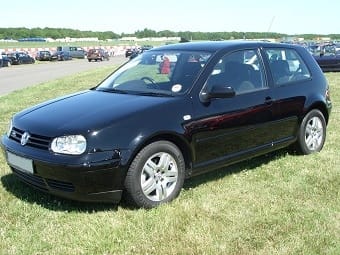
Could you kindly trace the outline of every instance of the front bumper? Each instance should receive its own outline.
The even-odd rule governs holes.
[[[57,155],[50,152],[28,147],[22,146],[17,142],[10,139],[4,135],[1,140],[0,145],[7,161],[13,172],[20,180],[41,191],[58,196],[78,201],[97,202],[105,202],[118,203],[121,199],[124,181],[127,171],[126,167],[121,165],[121,153],[117,150],[101,152],[91,153],[80,156]],[[33,174],[26,171],[8,162],[8,153],[11,153],[32,163],[33,169]]]

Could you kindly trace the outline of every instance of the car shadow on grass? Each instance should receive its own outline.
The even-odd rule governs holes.
[[[129,205],[124,199],[118,204],[81,202],[65,199],[39,191],[27,185],[21,181],[12,173],[1,177],[1,181],[4,188],[9,192],[21,200],[32,204],[36,204],[53,211],[75,212],[86,213],[94,213],[102,211],[111,211],[109,210],[117,211],[119,207],[130,210],[134,210],[135,208]],[[191,189],[199,186],[205,183],[223,178],[226,176],[239,173],[243,171],[251,171],[275,159],[283,157],[288,153],[294,155],[295,153],[286,149],[282,149],[264,155],[247,160],[219,169],[187,179],[184,183],[183,189]]]
[[[218,180],[227,176],[239,173],[243,171],[251,171],[263,165],[267,164],[276,159],[284,157],[288,154],[296,156],[300,156],[295,151],[290,148],[284,148],[282,149],[249,159],[238,162],[225,167],[221,168],[202,174],[195,176],[185,180],[183,188],[186,189],[191,189],[201,185],[205,183]]]

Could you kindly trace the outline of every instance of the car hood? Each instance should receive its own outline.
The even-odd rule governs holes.
[[[133,118],[133,115],[150,108],[159,107],[177,99],[173,97],[161,97],[121,94],[90,90],[49,101],[23,111],[18,114],[14,117],[14,126],[29,132],[46,136],[57,136],[65,134],[76,134],[80,133],[84,134],[115,124],[129,118]]]

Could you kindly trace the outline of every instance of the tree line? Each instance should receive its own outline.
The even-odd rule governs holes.
[[[0,39],[9,39],[18,40],[24,38],[51,38],[53,39],[69,37],[74,38],[85,38],[96,37],[100,40],[117,39],[121,36],[111,31],[100,32],[86,31],[82,31],[74,29],[62,28],[34,28],[28,29],[30,28],[19,27],[21,28],[0,28]]]
[[[184,40],[218,40],[241,39],[262,39],[267,38],[280,39],[289,37],[291,35],[272,32],[234,32],[236,31],[228,32],[192,32],[190,31],[176,32],[168,30],[158,31],[146,28],[142,30],[138,30],[131,34],[126,33],[118,34],[111,31],[100,32],[90,31],[83,31],[75,29],[63,28],[30,28],[20,27],[18,28],[0,28],[0,39],[11,39],[18,40],[24,38],[51,38],[53,39],[69,37],[74,38],[83,38],[96,37],[100,40],[117,39],[130,36],[139,38],[158,37],[180,37]],[[306,40],[315,40],[316,38],[329,37],[333,40],[337,40],[340,39],[340,34],[334,34],[324,35],[320,34],[302,34],[293,36],[298,37],[302,37]]]

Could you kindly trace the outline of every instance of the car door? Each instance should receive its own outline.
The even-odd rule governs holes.
[[[194,151],[194,169],[198,172],[213,168],[219,167],[226,163],[232,162],[248,156],[255,155],[271,147],[276,132],[273,127],[277,117],[277,106],[272,97],[272,90],[267,85],[266,77],[262,61],[258,49],[248,49],[227,54],[217,61],[215,66],[206,81],[201,92],[210,90],[215,86],[229,86],[233,88],[236,94],[232,97],[228,98],[217,98],[209,100],[209,102],[202,102],[198,100],[194,103],[195,114],[195,118],[186,125],[187,130],[192,136],[192,140]]]

